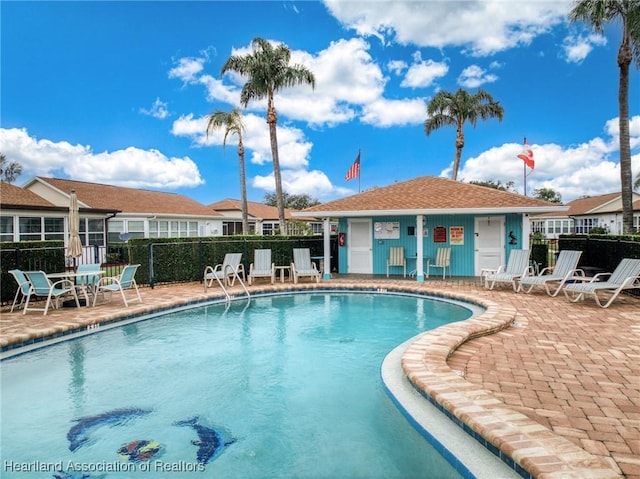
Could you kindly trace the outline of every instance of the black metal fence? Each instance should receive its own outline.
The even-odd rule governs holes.
[[[253,259],[255,249],[268,248],[272,250],[272,261],[277,265],[290,265],[293,255],[293,248],[304,247],[310,248],[311,256],[321,257],[324,253],[324,242],[322,237],[314,236],[292,237],[264,236],[232,237],[190,241],[182,239],[144,240],[133,240],[127,243],[109,246],[102,268],[107,269],[109,274],[117,274],[124,263],[141,264],[135,276],[138,285],[148,285],[152,287],[157,284],[197,281],[202,280],[204,270],[207,265],[214,266],[223,262],[226,253],[235,252],[242,252],[242,262],[247,273]],[[11,303],[17,290],[17,284],[9,272],[13,269],[30,270],[41,270],[47,272],[60,272],[73,267],[65,256],[65,249],[62,242],[30,242],[3,244],[0,253],[0,301],[4,304]],[[336,237],[331,237],[331,271],[337,271],[338,250]],[[80,262],[93,262],[92,257],[81,258]]]
[[[116,274],[124,263],[141,264],[135,279],[141,285],[153,286],[162,283],[201,281],[205,266],[223,263],[225,253],[242,251],[243,265],[248,273],[255,249],[268,248],[272,250],[272,260],[277,265],[290,265],[293,247],[310,247],[311,256],[321,257],[324,253],[323,237],[291,237],[265,236],[237,237],[231,236],[220,238],[192,241],[182,239],[146,240],[132,240],[127,243],[109,246],[102,267]],[[531,263],[539,270],[554,265],[559,251],[563,249],[583,250],[579,266],[610,272],[614,270],[622,258],[640,258],[640,239],[624,237],[574,236],[562,236],[558,239],[546,239],[535,234],[530,239]],[[11,302],[17,290],[17,284],[9,273],[10,269],[41,270],[48,272],[59,272],[69,268],[69,258],[65,258],[65,249],[62,242],[49,241],[3,244],[0,253],[0,300],[4,305]],[[338,257],[337,237],[331,237],[331,260],[330,271],[337,271]],[[640,295],[640,291],[635,289],[634,293]],[[91,262],[91,256],[86,261]]]

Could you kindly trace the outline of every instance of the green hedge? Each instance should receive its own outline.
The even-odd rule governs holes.
[[[65,266],[64,245],[62,241],[25,241],[21,242],[5,242],[0,244],[0,299],[3,303],[12,302],[17,290],[17,283],[9,271],[13,269],[20,269],[26,271],[40,270],[48,272],[64,271]]]

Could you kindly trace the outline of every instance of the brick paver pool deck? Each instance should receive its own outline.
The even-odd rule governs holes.
[[[408,279],[341,276],[318,284],[305,282],[297,285],[277,282],[274,286],[262,282],[249,288],[253,292],[273,290],[312,289],[319,287],[400,289],[465,299],[485,306],[485,313],[468,321],[451,324],[421,335],[407,349],[403,357],[403,367],[410,380],[444,410],[485,440],[495,452],[511,458],[532,476],[541,479],[615,478],[640,479],[640,298],[622,295],[608,309],[602,310],[590,299],[573,305],[562,296],[551,298],[544,293],[517,294],[510,288],[488,291],[474,278],[433,279],[420,283]],[[40,312],[10,313],[4,307],[0,319],[0,347],[94,326],[123,317],[218,297],[221,290],[212,287],[206,295],[200,283],[141,288],[144,304],[134,303],[127,309],[116,295],[111,302],[92,308],[62,308],[43,316]],[[230,291],[237,295],[240,291],[237,286]]]

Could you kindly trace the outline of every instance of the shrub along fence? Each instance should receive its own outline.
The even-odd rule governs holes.
[[[242,262],[247,273],[254,256],[254,250],[267,248],[272,250],[272,261],[277,265],[289,265],[293,257],[293,248],[309,248],[312,256],[323,256],[324,250],[323,238],[316,236],[287,237],[277,236],[228,236],[230,237],[200,238],[195,241],[188,241],[183,238],[153,239],[134,239],[120,245],[111,245],[109,259],[118,258],[116,264],[106,263],[102,265],[109,275],[118,274],[124,263],[141,264],[135,276],[138,285],[148,285],[152,287],[156,284],[182,282],[201,281],[206,266],[214,266],[223,262],[225,254],[232,252],[243,252]],[[17,284],[9,273],[10,269],[33,270],[42,270],[46,272],[60,272],[65,270],[65,249],[62,241],[3,243],[0,252],[0,299],[3,305],[12,302],[17,290]],[[331,272],[337,269],[338,250],[336,237],[331,237]]]

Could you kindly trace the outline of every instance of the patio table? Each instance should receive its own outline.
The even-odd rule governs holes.
[[[54,280],[57,279],[67,279],[86,278],[94,276],[99,276],[103,275],[107,272],[103,270],[96,270],[94,271],[86,271],[78,272],[70,271],[55,273],[51,273],[47,274],[47,277]],[[77,291],[81,291],[84,296],[85,300],[85,306],[90,306],[89,296],[89,292],[85,281],[81,284],[76,284],[75,286]],[[90,292],[94,294],[94,291]]]

